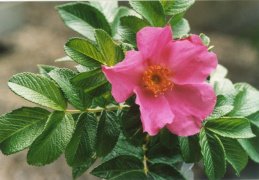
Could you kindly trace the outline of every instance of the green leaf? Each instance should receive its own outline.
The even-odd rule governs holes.
[[[71,139],[71,140],[66,149],[65,155],[67,162],[70,166],[77,167],[84,166],[89,168],[96,159],[95,146],[95,142],[97,126],[97,119],[94,114],[86,113],[82,113],[84,114],[81,114],[77,123],[75,131]]]
[[[56,62],[73,62],[73,61],[69,56],[65,56],[60,58],[59,58],[54,61]]]
[[[183,180],[185,179],[183,175],[177,170],[176,169],[174,166],[166,164],[158,163],[157,164],[151,165],[149,168],[148,177],[147,179],[163,180],[174,179],[179,179],[177,180],[183,179]]]
[[[205,171],[209,179],[219,179],[223,177],[226,171],[226,167],[225,154],[223,146],[221,142],[217,136],[212,134],[211,134],[204,129],[202,129],[199,136],[202,156],[203,156],[203,160],[205,168]]]
[[[107,81],[106,78],[102,72],[101,69],[96,69],[89,71],[81,73],[80,73],[73,78],[71,80],[72,84],[74,84],[78,89],[82,89],[85,93],[88,93],[89,98],[93,98],[99,96],[100,96],[109,91],[110,91],[110,86]]]
[[[178,146],[178,136],[175,135],[170,132],[167,128],[162,128],[164,129],[160,130],[159,136],[159,140],[161,144],[165,147],[169,149],[173,149]]]
[[[61,88],[69,102],[76,108],[80,110],[85,110],[86,107],[89,106],[90,102],[89,104],[88,98],[83,91],[76,88],[70,81],[70,79],[71,79],[77,75],[76,73],[71,70],[64,68],[58,68],[54,70],[52,70],[49,74],[49,75]]]
[[[95,7],[101,12],[103,13],[108,21],[109,22],[111,23],[113,21],[114,17],[114,12],[117,10],[118,6],[118,2],[117,0],[114,0],[110,1],[90,1],[90,4]]]
[[[222,117],[222,118],[210,120],[206,122],[205,126],[206,128],[207,129],[219,135],[224,137],[235,138],[249,138],[254,137],[254,135],[250,126],[249,120],[245,118],[226,117]]]
[[[96,30],[95,32],[96,40],[102,53],[105,60],[105,62],[108,66],[112,66],[119,62],[120,61],[124,58],[124,54],[122,48],[121,50],[120,46],[115,43],[112,39],[105,31],[101,30]]]
[[[79,118],[82,113],[79,112],[71,114],[75,122],[77,122]]]
[[[176,163],[184,161],[180,155],[179,147],[177,146],[173,148],[168,148],[162,144],[160,139],[157,137],[149,137],[149,142],[147,147],[148,151],[147,151],[146,155],[148,158],[149,162],[153,164],[160,163],[171,165],[175,165]]]
[[[79,64],[75,66],[76,69],[79,73],[84,72],[86,72],[94,69],[96,68],[91,68],[83,66]]]
[[[201,149],[199,143],[198,137],[196,136],[190,136],[188,137],[179,137],[179,143],[181,151],[182,156],[185,162],[190,163],[198,162],[201,158]]]
[[[180,154],[175,154],[177,155],[168,156],[167,154],[165,155],[160,155],[160,157],[156,156],[158,157],[153,157],[149,158],[149,163],[154,164],[158,164],[160,163],[169,165],[170,166],[179,164],[177,163],[182,163],[183,161],[183,160]],[[162,152],[164,153],[163,150]]]
[[[131,16],[130,15],[134,16],[138,16],[138,14],[134,11],[133,10],[126,7],[120,6],[120,7],[116,9],[115,13],[113,12],[111,12],[115,14],[113,20],[111,24],[113,35],[115,38],[119,35],[117,33],[118,31],[120,22],[120,18],[127,16]]]
[[[57,6],[57,9],[61,17],[66,25],[77,32],[88,38],[92,40],[94,40],[94,29],[102,29],[106,31],[107,33],[111,35],[111,29],[105,17],[99,10],[92,6],[87,3],[75,2],[77,3],[68,3],[63,5]]]
[[[119,122],[119,118],[116,114],[116,113],[111,111],[109,112],[104,111],[101,116],[99,122],[97,130],[96,150],[98,156],[104,156],[108,154],[113,149],[116,144],[117,143],[120,132]]]
[[[119,19],[124,16],[133,15],[138,15],[136,12],[131,9],[128,8],[123,6],[118,7],[118,1],[116,0],[112,0],[114,1],[90,1],[90,4],[97,8],[98,9],[104,14],[111,26],[112,32],[112,36],[116,38],[119,25]]]
[[[50,113],[46,110],[39,108],[23,107],[1,116],[0,119],[0,135],[1,149],[4,154],[12,154],[22,150],[30,146],[35,139],[40,135],[44,127],[46,120],[47,120]]]
[[[259,111],[256,112],[248,116],[247,119],[249,119],[251,123],[259,128]]]
[[[94,86],[88,88],[83,91],[86,93],[92,94],[92,96],[99,96],[106,93],[106,92],[110,90],[110,86],[107,80],[105,80],[99,83]]]
[[[149,26],[149,22],[148,24],[146,21],[135,16],[125,16],[120,19],[120,24],[121,26],[119,32],[120,35],[124,42],[125,41],[135,46],[136,46],[136,33],[141,29],[147,26]]]
[[[162,5],[161,4],[159,1],[129,1],[133,9],[141,15],[153,26],[163,27],[165,25],[166,21]]]
[[[225,79],[226,75],[227,77],[228,71],[225,67],[220,64],[218,64],[215,71],[212,73],[211,72],[210,78],[210,82],[218,81],[224,79]],[[207,39],[206,41],[208,41]]]
[[[99,97],[97,97],[93,99],[91,107],[95,108],[98,107],[106,108],[108,106],[113,104],[117,105],[117,103],[114,99],[111,94],[111,92],[108,92]]]
[[[123,48],[124,53],[128,52],[126,51],[134,50],[134,46],[132,44],[126,43],[123,42],[121,45],[122,50]]]
[[[56,68],[55,66],[45,65],[37,65],[39,70],[40,74],[48,78],[49,78],[49,77],[48,73]]]
[[[89,167],[89,165],[88,164],[84,164],[86,165],[76,166],[72,167],[72,173],[73,179],[77,179],[79,177],[84,173],[86,172]]]
[[[45,165],[50,163],[57,159],[65,150],[65,149],[71,138],[74,130],[74,121],[71,115],[70,114],[66,114],[63,112],[54,111],[50,116],[42,133],[32,144],[27,155],[27,160],[28,164],[39,166]]]
[[[130,107],[130,108],[127,112],[123,113],[123,114],[121,122],[122,131],[125,136],[129,141],[130,142],[136,145],[138,145],[143,144],[144,140],[145,136],[146,138],[146,133],[143,132],[142,124],[140,118],[140,113],[139,106],[135,105],[134,105]]]
[[[245,83],[237,83],[239,84],[235,84],[235,87],[238,92],[237,96],[235,97],[234,104],[234,109],[229,114],[229,116],[248,116],[258,111],[259,111],[259,91],[258,91],[250,85]]]
[[[173,32],[174,39],[175,38],[181,38],[183,36],[188,34],[190,30],[190,28],[189,24],[187,20],[183,18],[175,23],[174,20],[174,18],[172,18],[169,22],[170,26],[171,25]]]
[[[194,4],[195,0],[172,0],[174,1],[170,0],[160,0],[163,7],[164,11],[166,15],[170,15],[174,16],[178,14],[183,13],[189,9],[191,5],[192,6]]]
[[[184,179],[184,178],[174,166],[168,164],[168,163],[164,164],[162,161],[158,163],[154,163],[150,164],[148,161],[147,164],[148,168],[147,177],[144,172],[144,168],[142,160],[138,157],[135,155],[129,155],[132,153],[134,154],[133,149],[129,146],[133,146],[132,145],[123,147],[122,143],[120,149],[123,153],[122,154],[121,152],[119,156],[112,156],[107,160],[106,158],[105,162],[93,170],[91,173],[92,174],[99,177],[107,179],[162,179]],[[130,150],[130,154],[126,155],[128,150],[129,152]],[[142,154],[142,158],[144,156],[141,152],[140,155]],[[138,152],[139,150],[135,151]],[[119,148],[118,151],[119,153]]]
[[[91,174],[101,178],[108,179],[119,180],[123,179],[127,180],[142,179],[146,179],[146,174],[145,176],[143,168],[144,169],[142,161],[134,157],[130,156],[120,156],[105,162],[94,169],[91,173]]]
[[[241,171],[245,168],[248,162],[248,156],[241,146],[238,142],[237,140],[228,138],[220,138],[222,143],[223,143],[224,149],[226,154],[226,158],[227,160],[231,165],[234,169],[236,171],[237,175],[239,175]]]
[[[54,82],[47,78],[36,74],[30,73],[20,73],[15,75],[9,80],[8,85],[12,91],[16,93],[18,95],[30,101],[55,110],[61,110],[61,111],[66,109],[66,103],[61,91],[57,85]]]
[[[107,161],[116,157],[124,155],[129,156],[133,156],[139,159],[142,159],[143,155],[144,156],[142,147],[140,146],[135,146],[128,141],[127,141],[126,137],[122,134],[120,134],[118,141],[114,148],[108,155],[104,157],[103,161]]]
[[[221,95],[218,95],[217,98],[217,102],[212,114],[208,117],[207,116],[207,120],[213,119],[217,119],[221,117],[226,115],[232,111],[234,107],[232,104],[233,104],[233,102],[228,100],[225,96]]]
[[[221,95],[225,97],[229,105],[233,105],[234,99],[237,93],[237,92],[234,85],[233,84],[229,79],[225,78],[226,77],[228,72],[226,68],[223,66],[219,64],[216,69],[212,74],[211,72],[210,78],[209,80],[211,85],[212,85],[217,96],[219,96]]]
[[[76,62],[84,66],[89,67],[100,67],[101,64],[105,63],[105,60],[103,56],[94,43],[86,39],[78,38],[73,38],[69,40],[68,41],[64,47],[66,54],[70,57]]]
[[[259,134],[259,128],[255,126],[252,125],[253,132],[256,136],[256,137],[248,139],[238,139],[238,141],[243,148],[252,160],[258,163],[259,163],[259,138],[258,140]]]
[[[202,41],[205,46],[209,47],[210,43],[210,38],[206,35],[203,33],[202,33],[199,35]],[[218,67],[222,67],[224,66],[218,65]]]
[[[158,164],[160,163],[169,165],[170,166],[179,164],[177,163],[182,163],[183,161],[183,160],[180,154],[176,154],[178,155],[173,155],[170,157],[167,155],[163,156],[162,154],[160,157],[153,157],[149,159],[149,163],[152,164]]]
[[[101,69],[99,68],[97,69],[96,69],[80,73],[71,79],[71,82],[79,88],[82,88],[83,89],[87,87],[91,86],[91,84],[89,85],[91,79],[95,77],[97,77],[101,78],[101,76],[104,76]],[[92,80],[96,82],[96,78],[95,80]],[[103,80],[104,79],[100,80],[103,81]],[[94,84],[94,82],[91,83]]]
[[[214,81],[213,81],[212,85],[213,85],[215,93],[217,94],[215,95],[222,95],[228,98],[229,99],[233,99],[236,94],[236,91],[234,86],[232,82],[228,79],[222,79]]]

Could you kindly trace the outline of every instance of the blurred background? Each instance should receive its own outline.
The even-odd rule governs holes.
[[[32,2],[8,3],[0,2],[0,106],[0,114],[1,114],[25,105],[29,106],[32,105],[21,98],[15,95],[8,89],[7,84],[8,79],[14,74],[25,71],[37,72],[37,64],[47,64],[61,66],[72,66],[66,63],[55,63],[54,60],[64,56],[63,46],[68,38],[74,36],[80,36],[67,28],[62,22],[54,8],[59,3],[53,2]],[[229,1],[199,1],[187,12],[186,17],[188,19],[192,29],[192,33],[199,33],[203,32],[211,38],[211,44],[216,46],[213,50],[218,56],[219,62],[229,69],[229,76],[234,82],[247,81],[259,89],[259,1]],[[71,170],[65,163],[64,157],[59,158],[59,160],[45,167],[35,167],[27,165],[26,160],[26,150],[15,155],[7,156],[0,154],[0,180],[71,180]],[[259,179],[259,165],[250,162],[248,167],[243,172],[239,178],[246,179]],[[205,178],[200,170],[199,166],[195,166],[196,179]],[[230,179],[238,179],[230,168],[225,178]],[[79,179],[96,179],[91,176],[86,175]]]

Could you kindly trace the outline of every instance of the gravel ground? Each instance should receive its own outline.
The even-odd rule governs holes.
[[[11,76],[17,73],[25,71],[33,72],[37,72],[36,64],[54,64],[53,60],[64,56],[63,45],[69,37],[77,35],[65,27],[55,11],[54,6],[58,3],[45,3],[40,2],[36,3],[25,3],[25,24],[14,32],[0,37],[0,90],[1,94],[0,99],[0,114],[22,106],[32,106],[32,104],[27,102],[14,94],[9,90],[6,83]],[[258,78],[258,58],[259,56],[257,51],[248,41],[239,39],[226,35],[215,33],[209,33],[212,42],[215,46],[214,50],[218,55],[220,62],[228,67],[230,72],[229,76],[235,81],[247,81],[259,87],[257,80]],[[63,157],[50,165],[40,168],[27,165],[26,160],[26,152],[22,152],[15,155],[7,156],[0,154],[0,180],[64,180],[71,179],[71,175],[70,168],[67,166]],[[95,179],[91,176],[85,175],[80,179]],[[57,65],[63,66],[62,63]]]

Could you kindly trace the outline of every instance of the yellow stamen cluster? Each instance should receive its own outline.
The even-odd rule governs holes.
[[[172,90],[173,86],[173,84],[171,80],[170,79],[171,74],[169,70],[166,68],[160,65],[152,65],[151,67],[150,65],[144,73],[142,78],[144,85],[145,88],[153,93],[153,94],[156,98],[157,96],[165,93],[166,91],[171,90]]]

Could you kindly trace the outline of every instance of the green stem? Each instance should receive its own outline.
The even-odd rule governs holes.
[[[144,170],[145,175],[147,175],[147,174],[149,170],[147,163],[148,159],[146,154],[148,149],[148,146],[147,148],[149,141],[150,138],[148,134],[145,138],[145,142],[142,147],[144,154],[143,160]]]
[[[87,108],[87,109],[82,111],[80,110],[67,109],[66,112],[74,113],[89,112],[95,113],[97,112],[101,112],[105,110],[106,111],[120,110],[125,108],[129,108],[130,106],[122,104],[120,105],[111,105],[104,108],[99,107],[95,108]]]

